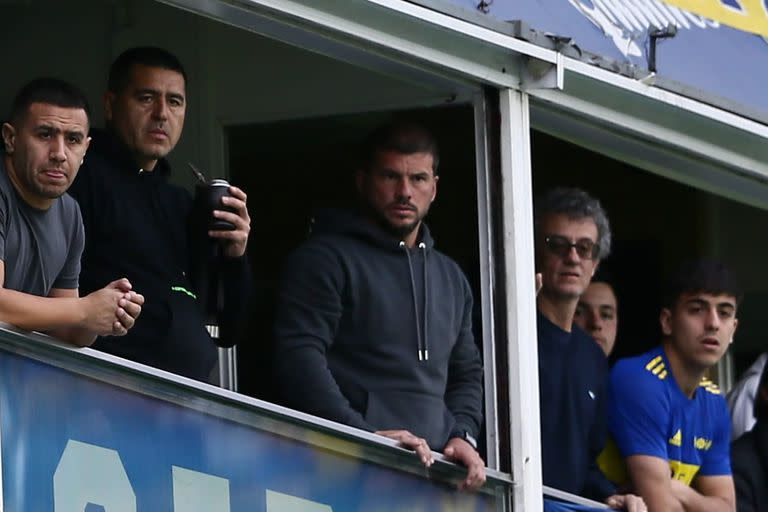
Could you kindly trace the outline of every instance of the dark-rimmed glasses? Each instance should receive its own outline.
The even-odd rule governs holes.
[[[581,259],[593,260],[597,257],[599,250],[599,246],[592,240],[588,238],[579,239],[572,243],[568,238],[558,235],[549,235],[544,238],[545,245],[549,252],[560,257],[566,258],[573,247]]]

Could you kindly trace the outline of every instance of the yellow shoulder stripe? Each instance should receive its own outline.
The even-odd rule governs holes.
[[[667,371],[661,355],[654,357],[649,363],[646,364],[645,369],[651,372],[652,374],[657,376],[662,381],[667,375]]]
[[[710,380],[706,378],[702,378],[699,384],[699,387],[703,387],[706,391],[712,394],[719,395],[721,394],[721,391],[718,385],[717,385]]]

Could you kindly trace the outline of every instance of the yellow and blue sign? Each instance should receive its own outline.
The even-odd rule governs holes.
[[[534,30],[569,38],[580,50],[644,70],[649,68],[650,31],[672,27],[676,29],[674,37],[657,40],[656,53],[657,84],[698,100],[759,119],[768,119],[768,96],[764,89],[768,79],[768,0],[496,0],[492,2],[472,0],[433,0],[425,5],[449,4],[477,12],[479,6],[491,17],[500,21],[521,20]]]
[[[737,29],[768,37],[768,0],[662,0],[667,3]]]

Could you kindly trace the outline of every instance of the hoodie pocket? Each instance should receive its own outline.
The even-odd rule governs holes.
[[[399,391],[369,391],[365,420],[376,429],[383,430],[405,429],[418,436],[425,438],[432,450],[442,450],[454,425],[453,416],[447,408],[442,398],[413,392]]]

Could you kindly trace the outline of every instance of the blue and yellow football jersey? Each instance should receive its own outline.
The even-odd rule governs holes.
[[[689,399],[676,383],[663,348],[659,346],[640,356],[619,360],[611,372],[608,393],[608,421],[610,436],[609,442],[599,459],[600,467],[612,481],[620,485],[628,481],[622,458],[633,455],[646,455],[662,458],[669,462],[672,477],[689,485],[698,476],[731,475],[729,455],[730,423],[726,403],[717,386],[707,379],[703,379],[693,397]]]

